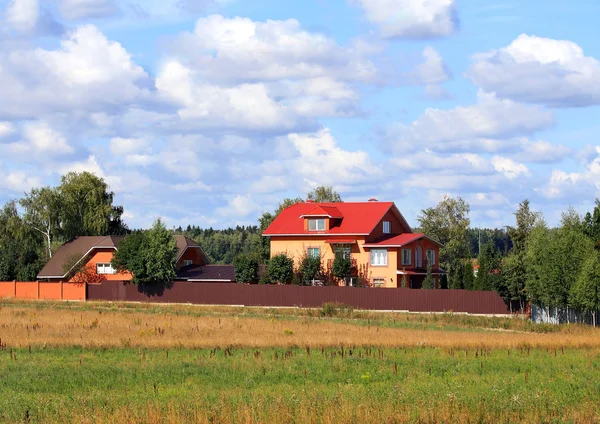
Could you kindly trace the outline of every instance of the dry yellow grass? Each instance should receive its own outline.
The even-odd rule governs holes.
[[[171,314],[167,308],[161,313],[133,314],[129,312],[105,310],[74,310],[50,308],[40,308],[17,304],[0,308],[0,336],[2,344],[12,347],[43,346],[82,346],[170,348],[182,347],[189,348],[238,346],[251,347],[300,346],[355,346],[366,345],[386,347],[403,347],[424,346],[450,348],[512,348],[525,346],[548,348],[600,348],[600,331],[592,328],[574,327],[568,331],[546,334],[477,329],[473,331],[438,329],[393,328],[377,326],[356,325],[350,321],[342,322],[303,316],[292,319],[238,316],[233,312],[222,312],[222,316],[204,316],[196,317]]]

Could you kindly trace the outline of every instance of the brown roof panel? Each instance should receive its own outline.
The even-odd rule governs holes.
[[[208,281],[235,282],[235,271],[233,265],[208,265],[202,266],[194,265],[190,265],[180,269],[177,273],[177,279],[183,280]]]

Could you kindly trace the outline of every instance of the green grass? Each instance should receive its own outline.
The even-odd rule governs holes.
[[[24,422],[26,415],[30,422],[110,422],[126,413],[127,420],[134,422],[165,421],[252,422],[305,422],[309,417],[316,422],[326,422],[332,413],[343,422],[468,422],[587,422],[600,419],[595,407],[600,404],[600,356],[596,350],[546,350],[524,349],[481,351],[450,350],[427,348],[397,349],[358,348],[316,349],[278,349],[184,350],[45,348],[38,347],[30,349],[0,350],[0,422]]]

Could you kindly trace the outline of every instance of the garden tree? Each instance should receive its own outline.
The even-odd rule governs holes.
[[[424,289],[434,289],[435,287],[435,281],[432,274],[432,265],[429,263],[427,263],[425,280],[423,280],[422,287]]]
[[[322,264],[320,256],[311,256],[305,253],[301,259],[299,271],[301,275],[300,284],[309,283],[316,279],[319,279],[322,273]]]
[[[282,284],[287,284],[291,282],[293,278],[294,274],[294,260],[283,253],[273,256],[270,261],[268,270],[271,281],[276,282]]]
[[[341,196],[336,192],[334,191],[332,186],[318,186],[307,194],[307,199],[319,203],[333,203],[342,202]]]
[[[480,290],[493,290],[499,285],[496,281],[499,277],[500,270],[501,266],[500,253],[491,241],[482,246],[482,249],[478,257],[478,262],[479,266],[477,276],[475,280],[475,289]]]
[[[96,235],[117,235],[124,234],[128,231],[120,219],[124,209],[120,206],[113,206],[114,192],[108,191],[108,187],[103,179],[89,172],[70,172],[61,177],[61,183],[59,187],[63,235],[65,239],[69,240],[77,236]]]
[[[475,286],[474,282],[475,280],[472,261],[469,259],[462,259],[462,260],[453,262],[451,266],[454,277],[450,281],[450,288],[455,289],[474,290]]]
[[[60,234],[61,201],[61,197],[58,191],[49,187],[42,188],[34,188],[19,201],[24,210],[23,222],[28,227],[40,233],[44,237],[48,259],[52,257],[52,245],[54,238]]]
[[[235,276],[237,283],[248,283],[255,282],[258,278],[258,271],[259,265],[258,261],[254,255],[246,254],[240,254],[234,259]]]
[[[469,244],[472,257],[476,257],[479,256],[479,249],[489,242],[493,244],[498,251],[503,255],[507,254],[512,247],[512,244],[505,229],[473,228],[469,228],[468,231]]]
[[[435,208],[423,209],[418,217],[420,225],[420,231],[438,241],[444,246],[440,248],[440,266],[447,270],[449,285],[453,288],[463,288],[465,283],[459,280],[464,277],[464,260],[470,257],[468,233],[467,231],[470,223],[468,216],[470,207],[461,197],[454,198],[445,195]]]
[[[126,236],[119,244],[118,249],[113,256],[112,265],[120,272],[130,271],[133,275],[132,283],[147,286],[158,285],[168,287],[176,276],[176,262],[177,250],[175,240],[171,231],[167,229],[161,220],[157,219],[150,230],[136,231]]]
[[[503,279],[504,277],[509,302],[518,301],[521,310],[524,310],[526,301],[526,283],[528,279],[526,257],[529,237],[534,227],[541,219],[540,214],[531,210],[529,201],[526,198],[519,206],[515,213],[516,223],[516,227],[507,227],[508,234],[513,244],[512,249],[509,254],[502,270]]]
[[[351,277],[352,273],[352,262],[350,256],[346,255],[341,251],[337,251],[334,258],[332,268],[332,275],[340,280],[346,282]]]
[[[596,198],[595,202],[595,206],[592,213],[588,212],[586,213],[582,223],[583,229],[585,234],[590,238],[591,238],[595,245],[600,249],[600,200]]]
[[[592,314],[593,324],[596,327],[597,319],[597,313],[600,309],[600,251],[592,250],[584,262],[580,273],[574,285],[572,286],[570,296],[571,300],[571,304],[575,307]]]

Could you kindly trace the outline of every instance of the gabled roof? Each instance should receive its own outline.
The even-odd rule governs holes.
[[[63,278],[66,274],[63,268],[63,264],[74,254],[85,256],[95,249],[104,248],[115,249],[123,236],[82,236],[65,243],[57,249],[53,256],[38,274],[37,278]]]
[[[362,246],[367,247],[401,247],[423,238],[425,238],[438,245],[443,246],[439,242],[421,233],[406,233],[398,235],[384,238],[377,241],[376,242],[366,243]]]
[[[338,208],[334,206],[326,206],[316,206],[307,212],[303,214],[300,218],[309,217],[325,217],[337,219],[343,218],[342,214]]]
[[[211,282],[235,282],[235,271],[233,265],[206,265],[202,266],[194,265],[188,265],[190,266],[182,267],[177,273],[177,279],[202,282],[202,281]]]
[[[262,236],[319,235],[369,235],[388,211],[392,210],[410,231],[410,227],[393,202],[385,202],[371,201],[369,202],[313,203],[309,202],[298,203],[284,209],[264,232]],[[303,217],[310,216],[317,212],[318,208],[323,211],[323,216],[330,216],[336,218],[342,218],[340,224],[327,231],[311,231],[305,230]]]
[[[67,275],[63,269],[64,263],[74,254],[81,255],[82,259],[94,250],[103,248],[108,249],[117,249],[119,243],[125,236],[81,236],[75,238],[59,247],[53,256],[36,276],[41,279],[50,278],[63,278]],[[181,257],[187,248],[199,248],[204,256],[208,264],[208,258],[198,243],[191,239],[182,235],[174,235],[178,251],[177,260]]]

